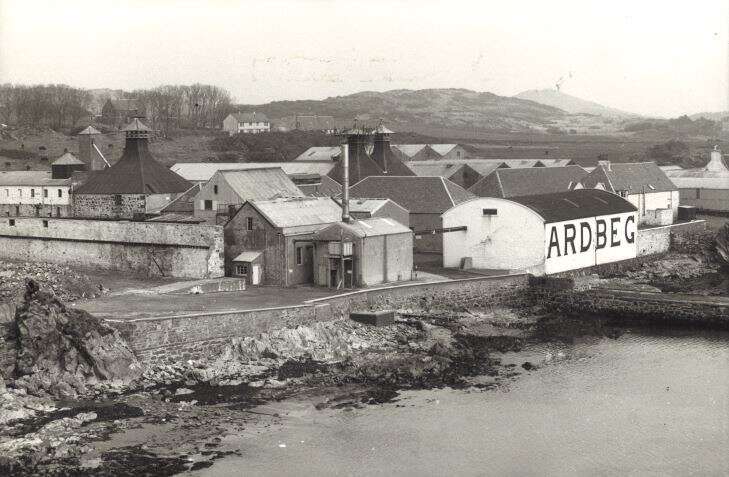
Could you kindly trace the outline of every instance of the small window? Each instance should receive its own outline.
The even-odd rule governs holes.
[[[49,224],[48,220],[43,220],[42,223],[44,228],[48,228],[48,222]]]
[[[216,184],[217,185],[213,185],[213,190],[214,194],[218,194],[218,185]]]
[[[118,206],[122,205],[122,195],[118,194],[115,194],[114,197],[114,205]]]
[[[204,200],[204,210],[213,210],[213,201],[211,200]]]
[[[246,265],[236,265],[235,270],[235,274],[238,275],[247,275],[248,273],[248,266]]]
[[[57,217],[61,217],[61,209],[60,207],[56,207],[56,215]]]
[[[701,189],[697,188],[696,191],[696,199],[701,199]]]
[[[15,208],[15,215],[18,216],[20,215],[20,206],[16,205]]]
[[[44,198],[48,198],[48,191],[47,189],[43,189],[43,196]]]
[[[9,189],[5,189],[5,196],[8,197],[9,195]]]
[[[63,197],[63,193],[62,189],[58,189],[57,194],[59,198],[62,198]]]
[[[496,216],[497,214],[497,209],[485,208],[482,211],[484,216]]]
[[[22,197],[23,196],[22,189],[18,189],[19,198],[20,197]]]
[[[35,197],[35,189],[31,188],[30,191],[30,197],[33,198]]]
[[[248,231],[252,231],[253,229],[253,217],[247,217],[247,229]]]
[[[15,226],[15,220],[13,219],[9,219],[9,226]]]
[[[303,252],[302,247],[297,247],[296,250],[296,264],[298,265],[302,265],[303,263]]]

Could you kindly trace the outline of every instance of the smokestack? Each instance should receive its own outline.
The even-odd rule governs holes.
[[[611,162],[608,160],[599,160],[598,163],[599,166],[603,166],[601,167],[606,171],[611,171]]]
[[[348,144],[340,144],[340,156],[343,166],[343,181],[342,188],[343,186],[342,203],[342,222],[346,223],[350,223],[349,206],[349,159],[348,155],[349,149]]]

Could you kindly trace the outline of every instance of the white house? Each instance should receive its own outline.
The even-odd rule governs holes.
[[[50,171],[6,171],[0,173],[0,215],[7,217],[19,216],[52,217],[66,217],[71,215],[71,179],[53,179]]]
[[[223,130],[232,135],[239,133],[261,133],[270,131],[270,124],[269,120],[265,114],[253,112],[251,113],[238,113],[230,113],[223,121]]]
[[[443,228],[449,231],[443,234],[443,263],[445,267],[502,270],[521,270],[536,274],[550,274],[633,258],[637,255],[636,234],[636,208],[626,200],[611,193],[594,188],[572,191],[507,199],[491,197],[475,198],[454,206],[442,214]]]
[[[613,164],[609,161],[599,161],[598,166],[576,184],[575,189],[586,188],[594,188],[606,190],[625,198],[637,208],[639,225],[671,225],[676,219],[678,214],[679,196],[678,188],[660,167],[652,162],[630,163],[619,163]]]

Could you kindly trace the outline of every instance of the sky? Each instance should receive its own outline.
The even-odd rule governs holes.
[[[238,103],[255,104],[276,100],[319,99],[362,91],[384,91],[394,89],[463,88],[509,96],[528,89],[552,88],[563,77],[562,92],[631,112],[653,116],[675,116],[695,112],[729,110],[729,0],[608,0],[483,0],[479,1],[341,0],[192,1],[180,0],[113,1],[101,0],[0,0],[0,83],[62,83],[87,88],[136,89],[168,84],[208,83],[227,88]]]

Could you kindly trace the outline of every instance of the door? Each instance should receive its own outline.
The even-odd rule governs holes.
[[[250,281],[252,285],[259,285],[260,283],[260,266],[258,265],[252,265],[251,273],[251,277]]]

